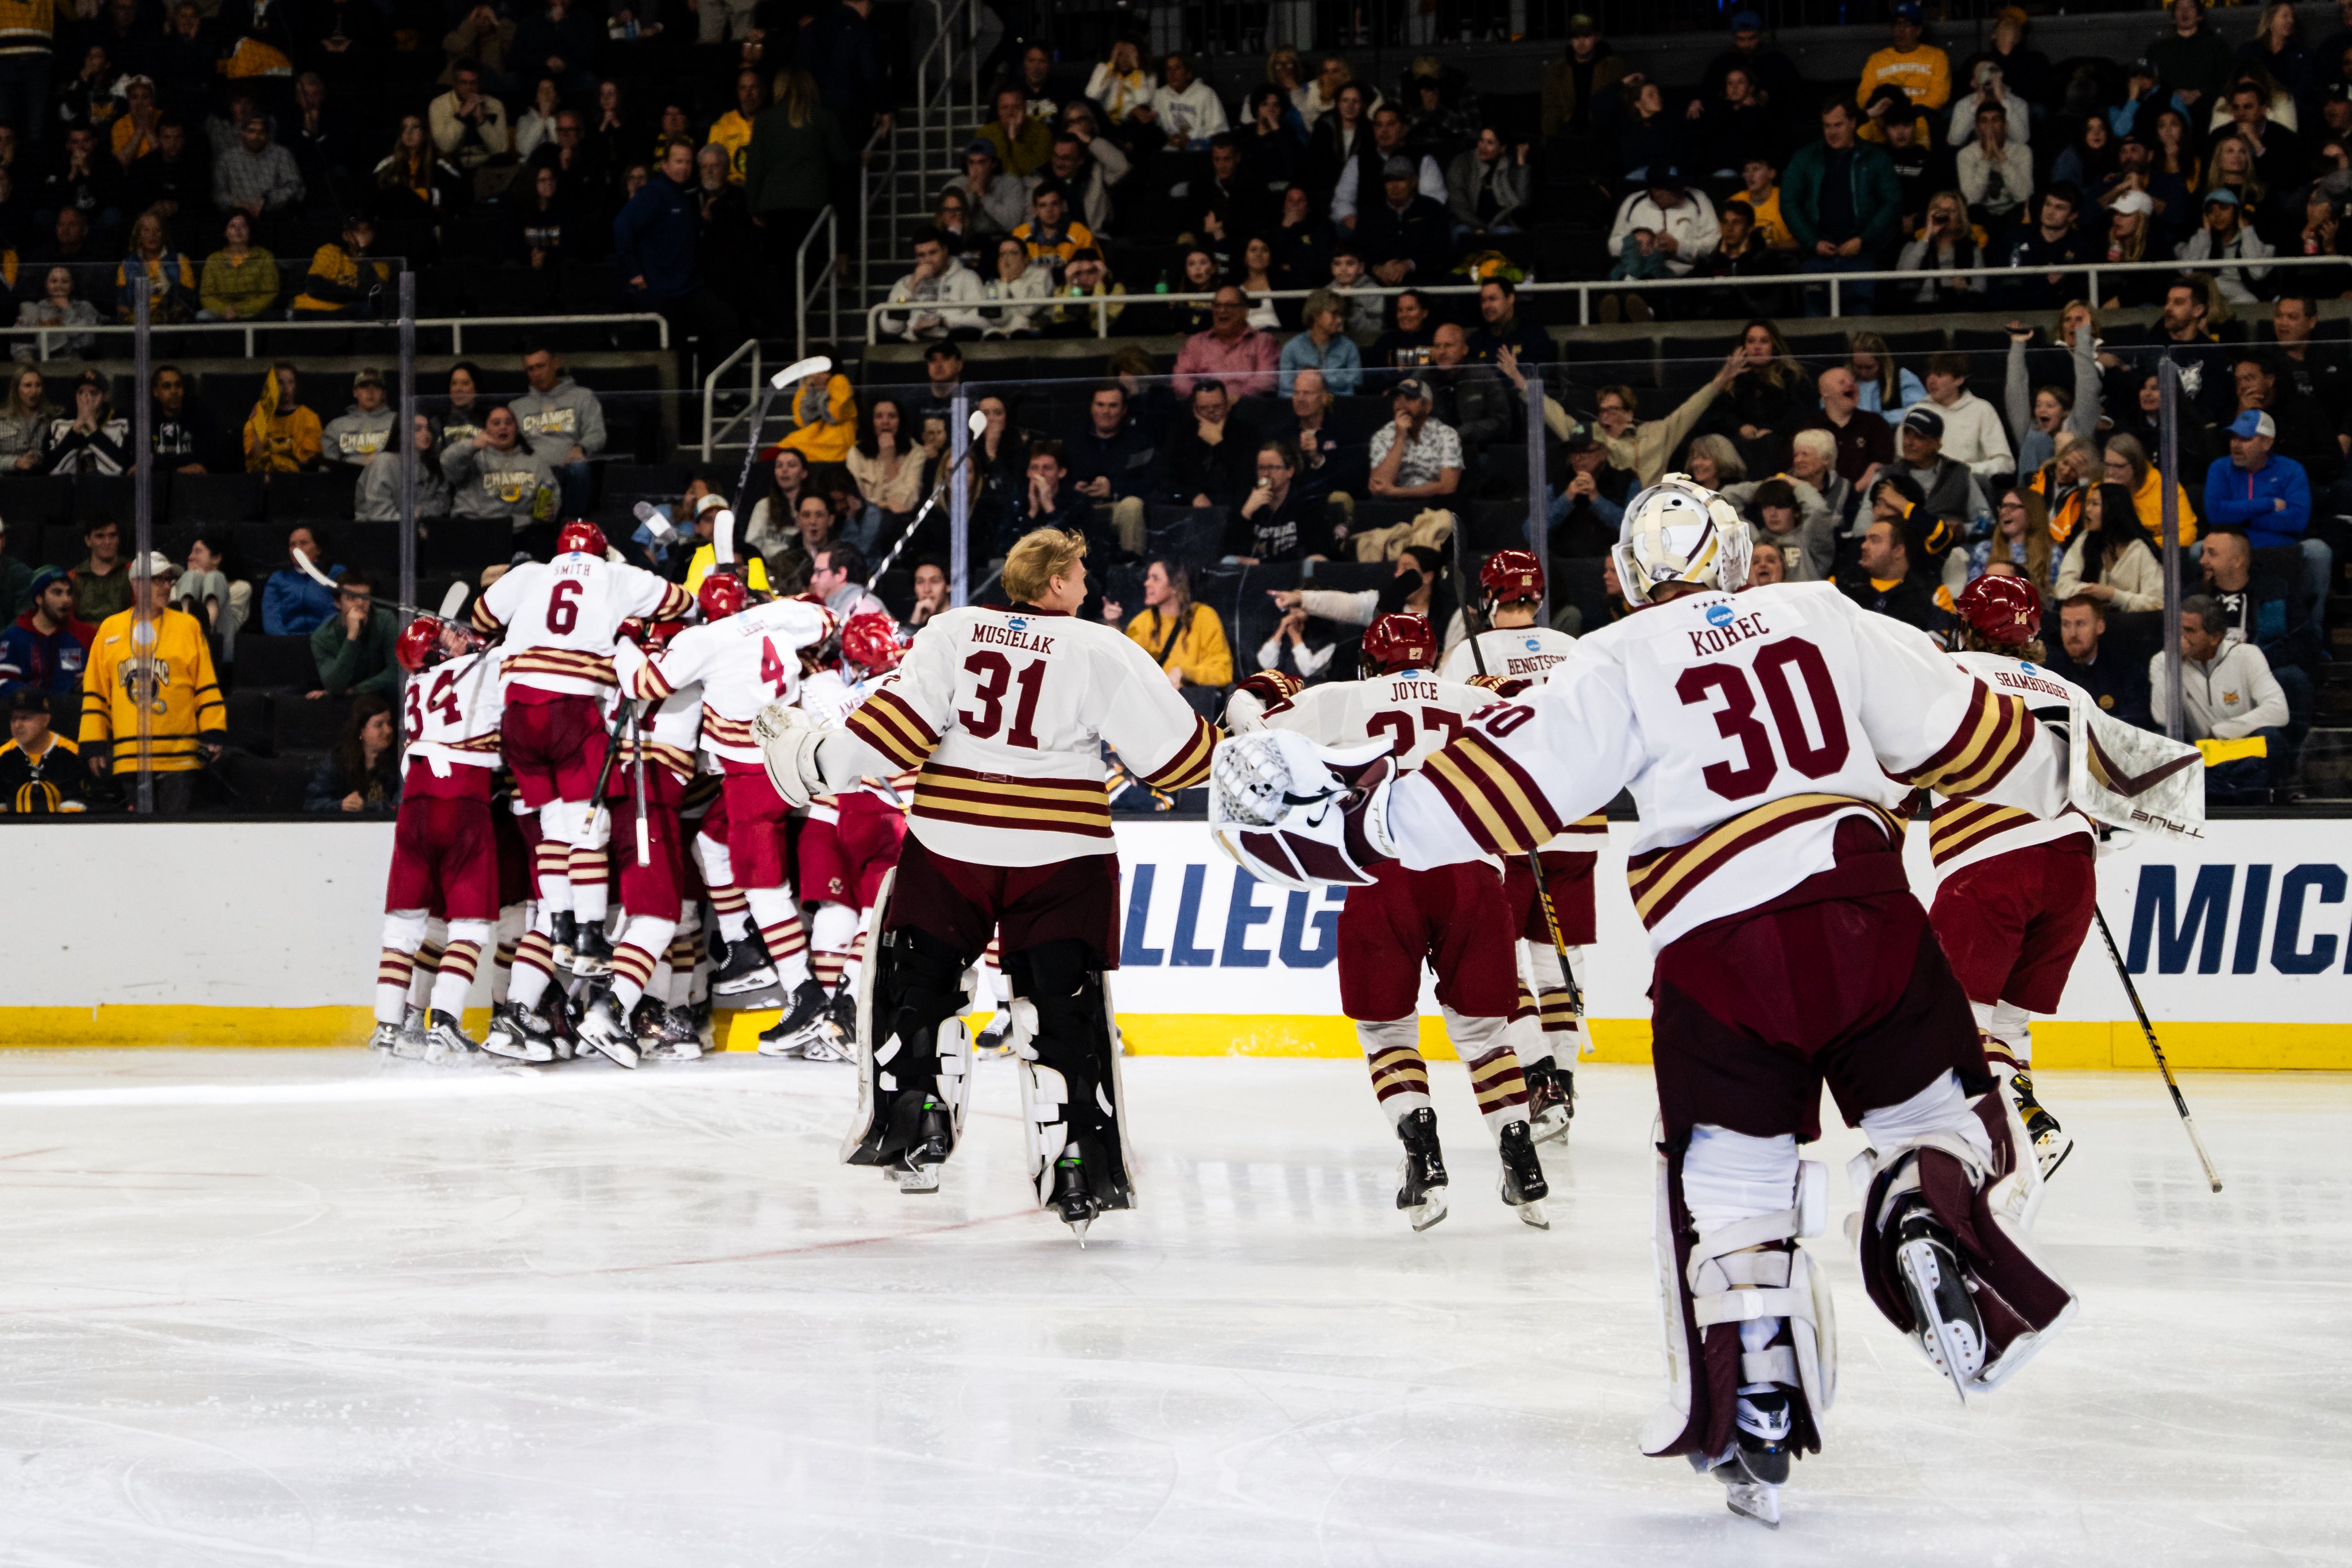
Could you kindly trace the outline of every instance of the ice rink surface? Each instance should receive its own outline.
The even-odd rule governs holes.
[[[1125,1064],[1143,1162],[1141,1210],[1101,1220],[1083,1252],[1025,1190],[1010,1070],[985,1064],[967,1145],[939,1197],[914,1198],[834,1161],[854,1086],[845,1070],[736,1057],[636,1073],[588,1065],[539,1076],[383,1064],[358,1052],[0,1052],[1,1563],[11,1564],[1013,1564],[1939,1563],[1990,1565],[2347,1563],[2350,1559],[2352,1079],[2193,1074],[2185,1086],[2228,1186],[2210,1196],[2153,1074],[2049,1074],[2042,1094],[2082,1141],[2045,1207],[2041,1235],[2084,1302],[2079,1322],[2000,1394],[1968,1407],[1868,1306],[1840,1239],[1813,1242],[1837,1282],[1843,1370],[1826,1453],[1800,1465],[1778,1535],[1728,1515],[1715,1484],[1633,1446],[1659,1390],[1646,1069],[1586,1068],[1571,1149],[1550,1155],[1552,1230],[1528,1230],[1493,1197],[1494,1160],[1457,1064],[1433,1065],[1454,1184],[1452,1218],[1415,1237],[1391,1208],[1396,1147],[1354,1062],[1141,1059]],[[1842,1128],[1824,1145],[1838,1166],[1857,1145]],[[1836,1171],[1832,1222],[1853,1206]]]

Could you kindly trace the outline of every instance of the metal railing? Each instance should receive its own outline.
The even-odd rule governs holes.
[[[701,459],[708,463],[737,426],[746,423],[759,402],[762,386],[762,350],[757,337],[747,340],[718,364],[704,379],[702,392],[702,438],[700,445]],[[720,379],[748,356],[750,361],[750,378],[746,405],[722,425],[714,425],[716,398]]]
[[[1576,295],[1579,326],[1591,326],[1591,303],[1593,294],[1757,288],[1828,289],[1830,310],[1825,319],[1842,316],[1840,285],[1907,280],[1914,284],[1959,277],[2015,280],[2034,274],[2088,277],[2090,297],[2095,298],[2101,276],[2128,273],[2205,274],[2212,272],[2348,265],[2345,256],[2279,256],[2264,258],[2084,264],[2056,267],[1988,267],[1805,273],[1632,280],[1525,281],[1517,286],[1519,295]],[[1214,302],[1215,292],[1155,293],[1108,295],[1096,301],[1098,321],[1113,308]],[[1340,291],[1341,297],[1391,297],[1410,292],[1423,297],[1475,296],[1481,285],[1465,282],[1442,285],[1364,286]],[[866,307],[866,342],[884,342],[878,323],[883,313],[908,314],[909,304],[883,301]],[[986,306],[957,308],[1017,308],[1034,312],[1069,303],[1074,297],[1049,295],[1033,301],[994,301]],[[1248,300],[1300,300],[1324,289],[1247,290]],[[1942,301],[1939,308],[1952,309],[1952,301]]]
[[[839,222],[835,208],[829,204],[810,225],[795,251],[794,279],[796,359],[807,357],[807,319],[814,294],[806,277],[807,250],[822,230],[828,239],[824,275],[817,287],[828,290],[828,339],[837,339],[839,331],[839,280],[840,267]]]
[[[421,319],[413,323],[416,329],[446,329],[451,334],[450,353],[463,353],[463,330],[472,328],[652,324],[657,329],[659,348],[670,348],[668,320],[656,312],[597,315],[548,315]],[[255,333],[312,330],[394,329],[403,324],[392,319],[364,320],[338,319],[320,320],[252,320],[234,322],[194,322],[157,325],[153,331],[173,334],[243,334],[245,358],[257,358]],[[96,336],[135,336],[141,329],[129,323],[0,328],[12,342],[29,337],[37,341],[39,360],[50,359],[50,340]]]

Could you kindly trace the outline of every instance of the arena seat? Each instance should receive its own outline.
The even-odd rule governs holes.
[[[265,514],[265,484],[260,474],[242,473],[175,475],[172,485],[169,515],[174,524],[207,525],[260,521]]]
[[[0,516],[5,516],[11,527],[19,529],[68,522],[73,517],[72,482],[68,477],[12,474],[0,480]]]
[[[330,522],[350,519],[353,510],[358,471],[354,466],[341,465],[322,471],[269,475],[265,496],[265,514],[269,521],[286,524],[307,521]]]
[[[352,700],[349,695],[312,698],[291,691],[272,704],[274,746],[278,753],[306,750],[319,752],[330,750],[335,746],[349,715]]]
[[[247,632],[237,638],[236,668],[240,687],[313,689],[318,678],[308,636],[274,636]]]

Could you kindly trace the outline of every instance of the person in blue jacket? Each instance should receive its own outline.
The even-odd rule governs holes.
[[[289,563],[270,575],[264,587],[262,629],[265,634],[274,636],[306,636],[338,613],[334,593]],[[315,528],[298,526],[290,530],[288,542],[290,550],[299,551],[314,564],[322,562],[323,542]],[[346,569],[341,565],[321,568],[331,579],[340,578]]]
[[[707,287],[698,265],[701,214],[696,196],[695,146],[681,137],[663,147],[659,168],[614,219],[614,262],[624,280],[625,292],[635,308],[657,311],[669,319],[677,332],[715,340],[723,337],[730,346],[740,339],[735,311]]]
[[[2307,472],[2298,461],[2272,452],[2277,430],[2270,413],[2251,408],[2241,413],[2228,427],[2231,454],[2227,459],[2216,459],[2209,468],[2205,487],[2208,526],[2243,530],[2253,549],[2288,546],[2298,548],[2303,555],[2305,590],[2308,602],[2324,608],[2334,570],[2333,553],[2326,542],[2307,533],[2313,507]]]

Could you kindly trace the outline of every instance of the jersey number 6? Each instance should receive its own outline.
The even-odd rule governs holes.
[[[1710,789],[1727,800],[1742,800],[1763,792],[1779,770],[1771,741],[1757,716],[1756,687],[1760,685],[1789,763],[1808,779],[1822,779],[1842,770],[1851,747],[1833,680],[1817,646],[1803,639],[1792,638],[1767,646],[1755,657],[1752,673],[1732,664],[1706,664],[1685,669],[1675,689],[1685,706],[1702,704],[1711,693],[1720,695],[1725,705],[1713,714],[1719,734],[1740,744],[1746,765],[1719,761],[1705,766],[1700,775]],[[1802,677],[1820,744],[1812,743],[1788,674],[1793,664]]]
[[[963,667],[979,680],[974,695],[981,706],[977,713],[959,711],[957,717],[970,735],[983,739],[994,737],[1003,722],[1003,699],[1012,685],[1020,688],[1011,727],[1004,735],[1006,744],[1034,750],[1041,744],[1032,728],[1045,672],[1045,659],[1028,661],[1016,674],[1007,656],[991,650],[970,653]]]
[[[585,586],[580,579],[568,578],[560,580],[551,587],[546,619],[547,630],[558,635],[569,635],[578,625],[579,610],[576,602]]]

